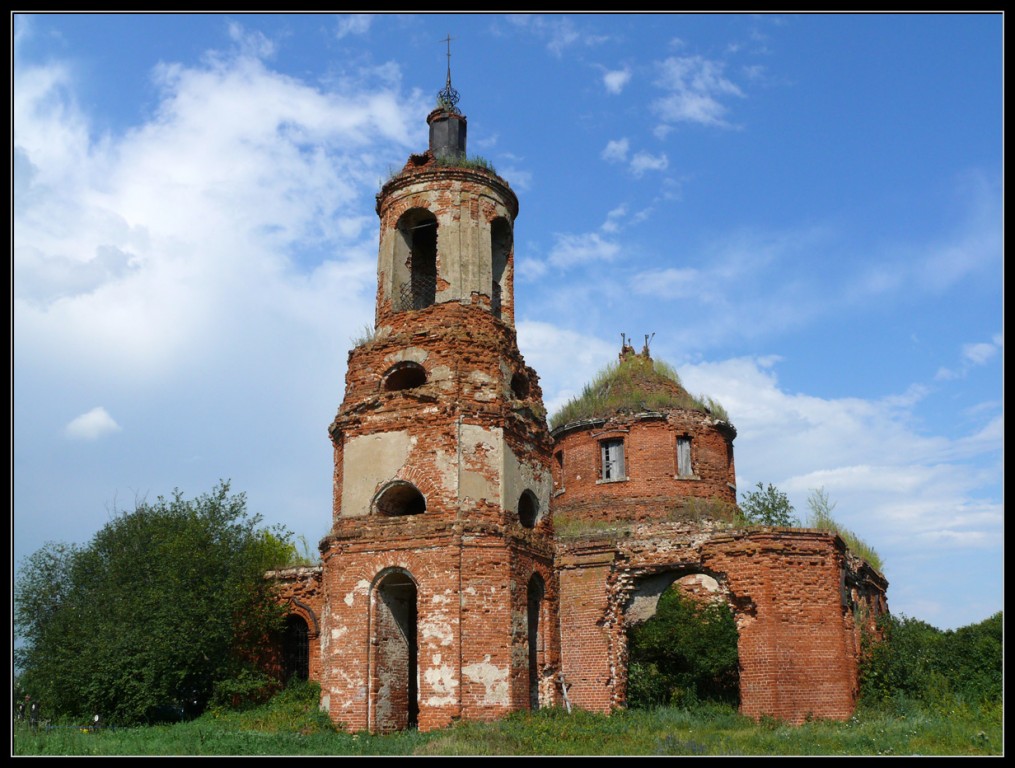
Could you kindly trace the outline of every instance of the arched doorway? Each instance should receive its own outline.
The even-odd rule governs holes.
[[[628,707],[647,708],[663,705],[687,706],[705,700],[737,705],[739,701],[739,635],[734,613],[717,580],[709,574],[681,571],[658,573],[638,579],[624,609],[628,665],[625,686]]]
[[[285,682],[296,679],[305,681],[309,679],[309,628],[307,622],[302,616],[295,614],[290,614],[286,617],[283,629],[283,674]]]
[[[373,609],[371,640],[372,653],[371,688],[373,703],[373,731],[390,732],[417,727],[419,713],[418,686],[417,593],[416,584],[406,571],[392,570],[380,578],[374,585],[372,605]]]

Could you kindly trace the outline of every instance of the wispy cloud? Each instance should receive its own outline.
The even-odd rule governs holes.
[[[724,102],[728,97],[744,97],[742,90],[723,74],[723,62],[709,60],[699,56],[670,57],[657,64],[658,76],[655,84],[666,93],[652,103],[651,108],[665,126],[683,122],[687,122],[724,127],[730,127],[725,115],[730,111]]]
[[[583,234],[555,234],[555,241],[548,258],[549,264],[562,270],[580,264],[599,261],[609,261],[616,257],[620,249],[617,243],[594,232]]]
[[[369,14],[351,14],[338,17],[336,28],[336,38],[341,39],[349,35],[361,35],[366,33],[369,29],[373,21],[373,16]]]
[[[943,367],[938,370],[935,376],[936,380],[952,380],[966,377],[972,368],[984,365],[991,361],[997,354],[1003,350],[1003,334],[994,334],[990,342],[976,342],[963,344],[960,355],[961,359],[958,368],[951,368]]]
[[[569,17],[561,17],[519,14],[508,17],[516,27],[521,27],[545,41],[546,48],[556,57],[562,57],[566,50],[574,46],[582,46],[587,47],[599,45],[610,39],[604,35],[591,33],[577,24]]]
[[[630,169],[633,174],[638,177],[642,176],[646,171],[658,171],[667,170],[669,163],[666,153],[662,153],[655,155],[645,152],[638,152],[631,158]]]
[[[71,439],[93,441],[109,434],[121,431],[121,427],[102,406],[98,406],[85,413],[80,415],[67,424],[65,428],[65,435]]]
[[[603,84],[608,93],[615,94],[620,94],[631,78],[632,74],[629,68],[625,68],[618,70],[608,70],[603,75]]]
[[[600,157],[609,162],[625,162],[629,149],[629,140],[625,138],[614,140],[609,140]]]

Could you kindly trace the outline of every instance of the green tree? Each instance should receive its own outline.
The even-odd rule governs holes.
[[[656,613],[652,618],[631,627],[628,632],[629,665],[628,705],[636,709],[665,705],[687,706],[703,700],[716,701],[737,705],[739,698],[739,673],[738,634],[733,614],[728,605],[721,601],[702,604],[681,594],[679,588],[671,588],[663,592],[659,600]]]
[[[958,701],[977,704],[1003,701],[1003,618],[1000,612],[982,622],[955,630],[942,631],[922,621],[902,615],[881,617],[877,634],[865,637],[860,676],[862,702],[875,706],[906,699],[916,700],[940,709],[952,707]]]
[[[268,681],[259,671],[258,650],[279,624],[281,612],[263,572],[286,561],[292,551],[288,531],[258,528],[262,518],[248,514],[244,494],[230,495],[228,482],[221,482],[211,493],[186,501],[178,490],[170,498],[138,503],[133,511],[119,513],[84,547],[50,543],[27,558],[20,569],[14,592],[15,633],[22,645],[14,653],[21,687],[42,705],[49,717],[89,718],[98,712],[106,722],[124,725],[155,721],[170,714],[203,710],[218,686],[255,674]]]
[[[771,483],[766,487],[759,481],[756,485],[757,490],[746,492],[739,506],[744,521],[751,525],[756,525],[780,527],[794,527],[799,525],[799,521],[794,515],[794,508],[790,503],[786,494],[779,490]]]

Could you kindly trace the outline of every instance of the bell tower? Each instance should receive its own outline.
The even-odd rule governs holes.
[[[537,376],[520,356],[514,326],[513,247],[518,201],[510,186],[484,162],[467,159],[465,117],[457,108],[458,94],[451,86],[450,51],[447,82],[429,116],[429,149],[414,156],[378,192],[376,210],[380,220],[377,292],[373,334],[349,352],[345,397],[329,430],[334,450],[333,527],[322,543],[326,624],[332,628],[321,640],[323,704],[351,730],[391,731],[408,727],[439,728],[459,718],[488,719],[554,701],[553,677],[559,664],[556,585],[549,500],[551,491],[550,442]]]

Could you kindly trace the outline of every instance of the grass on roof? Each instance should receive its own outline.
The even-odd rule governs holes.
[[[598,373],[590,383],[585,386],[581,394],[567,402],[550,418],[550,428],[554,429],[570,423],[613,415],[617,413],[638,413],[682,408],[706,413],[720,421],[730,421],[727,412],[716,400],[705,396],[695,397],[686,392],[675,369],[663,362],[633,355],[623,360],[612,363]],[[643,369],[649,363],[656,375],[669,379],[680,386],[679,390],[645,385],[653,377]]]

